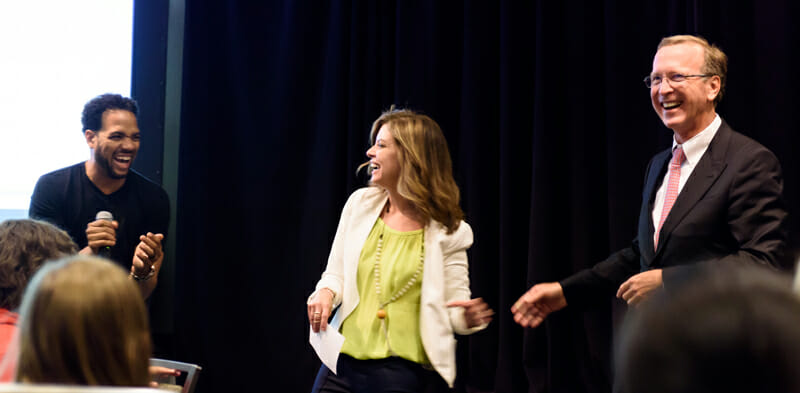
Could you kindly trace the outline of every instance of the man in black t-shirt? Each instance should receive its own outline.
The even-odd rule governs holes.
[[[38,180],[32,197],[28,216],[50,222],[67,231],[80,248],[82,254],[97,254],[108,257],[130,271],[130,275],[139,285],[145,298],[149,297],[156,285],[164,254],[162,244],[169,223],[169,204],[166,191],[130,168],[140,146],[140,133],[137,123],[138,106],[134,100],[113,94],[106,94],[97,97],[87,103],[82,113],[83,133],[91,152],[88,160],[44,175]],[[99,211],[108,211],[114,216],[112,220],[96,219]]]

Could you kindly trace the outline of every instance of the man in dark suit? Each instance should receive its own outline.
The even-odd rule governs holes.
[[[585,307],[604,298],[603,294],[614,294],[631,305],[639,304],[660,288],[666,289],[701,266],[722,267],[744,261],[778,267],[785,247],[784,223],[787,215],[782,198],[783,185],[780,166],[775,156],[759,143],[732,130],[717,114],[715,109],[722,96],[726,82],[727,58],[723,52],[700,37],[683,35],[664,38],[659,45],[651,74],[644,80],[650,91],[653,108],[666,126],[674,132],[673,147],[652,157],[647,169],[637,236],[630,246],[611,255],[608,259],[558,282],[540,283],[529,289],[512,307],[515,321],[525,327],[537,327],[551,312],[570,306]]]

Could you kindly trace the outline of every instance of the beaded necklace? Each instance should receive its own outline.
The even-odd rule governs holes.
[[[389,344],[388,333],[386,321],[387,313],[384,308],[389,304],[395,301],[404,295],[417,281],[423,269],[424,263],[424,231],[421,248],[419,264],[415,272],[406,284],[398,290],[386,301],[380,302],[377,313],[376,314],[380,321],[382,330],[384,334],[389,352],[395,355]],[[375,289],[379,302],[381,298],[380,275],[380,264],[383,238],[383,234],[386,224],[383,223],[376,248],[376,254],[374,266],[374,275]]]

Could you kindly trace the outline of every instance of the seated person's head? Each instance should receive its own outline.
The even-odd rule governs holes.
[[[617,360],[618,382],[624,393],[800,392],[800,301],[791,290],[791,278],[764,268],[753,267],[733,268],[726,266],[707,271],[679,288],[674,288],[635,311],[623,329]]]
[[[46,222],[26,219],[19,220],[7,220],[0,223],[0,308],[8,310],[16,310],[19,306],[23,292],[30,278],[44,262],[77,253],[77,247],[66,232]]]
[[[147,316],[141,293],[122,268],[108,261],[96,257],[78,256],[45,265],[35,276],[25,293],[20,313],[20,345],[16,380],[21,382],[90,385],[129,386],[148,386],[148,366],[151,348]]]

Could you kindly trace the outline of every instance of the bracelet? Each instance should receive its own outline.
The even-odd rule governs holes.
[[[144,276],[138,276],[132,268],[132,270],[130,274],[130,278],[131,277],[136,281],[146,281],[152,278],[155,274],[155,267],[151,265],[151,266],[150,270],[148,274]]]

